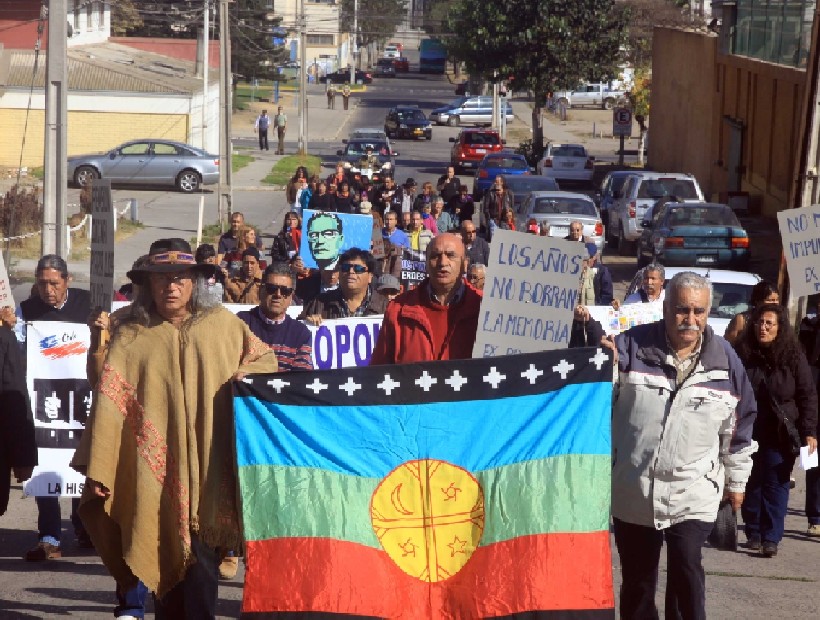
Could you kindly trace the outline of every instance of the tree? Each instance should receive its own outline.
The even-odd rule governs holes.
[[[622,58],[621,49],[625,38],[626,12],[615,5],[613,0],[480,0],[465,0],[450,13],[448,28],[455,36],[446,40],[449,53],[458,60],[464,61],[470,74],[492,79],[495,73],[502,79],[513,76],[515,90],[531,90],[535,96],[533,115],[533,141],[536,149],[541,149],[543,142],[542,111],[548,92],[563,88],[572,88],[583,80],[598,81],[614,78]]]
[[[358,28],[358,47],[361,48],[384,41],[394,35],[399,25],[403,22],[406,15],[406,0],[358,0],[357,24]],[[340,7],[339,27],[340,31],[353,34],[354,8],[354,0],[341,0]]]
[[[651,73],[646,67],[637,69],[634,76],[632,89],[628,94],[628,98],[636,120],[639,126],[640,134],[638,148],[638,161],[639,165],[643,165],[645,138],[647,130],[646,123],[648,119],[650,110],[651,78]]]
[[[119,0],[111,5],[111,32],[116,36],[124,36],[129,30],[143,26],[143,21],[138,10],[134,5],[132,0]]]
[[[678,0],[620,0],[620,4],[628,11],[629,19],[626,38],[626,59],[632,63],[636,68],[649,65],[651,61],[653,34],[654,26],[684,27],[692,25],[688,12],[687,2],[682,3]]]

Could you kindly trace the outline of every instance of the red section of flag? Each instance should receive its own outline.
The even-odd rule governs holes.
[[[75,355],[85,355],[87,351],[86,345],[80,341],[72,342],[41,350],[42,355],[51,359],[60,359]]]
[[[524,536],[479,548],[464,568],[448,580],[430,584],[413,578],[401,571],[382,550],[354,543],[324,538],[284,538],[248,542],[246,549],[247,568],[242,612],[301,611],[322,611],[414,620],[425,618],[471,618],[505,615],[532,610],[584,610],[611,609],[615,606],[612,585],[609,531]]]

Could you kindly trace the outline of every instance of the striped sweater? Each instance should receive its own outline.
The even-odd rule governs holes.
[[[252,332],[275,351],[279,371],[306,370],[313,370],[312,355],[312,337],[308,328],[302,323],[286,315],[283,323],[271,323],[266,320],[258,306],[248,311],[240,311],[237,316],[247,324]]]

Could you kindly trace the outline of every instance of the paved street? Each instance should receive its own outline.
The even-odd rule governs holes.
[[[27,564],[19,558],[35,543],[36,511],[33,499],[22,500],[19,485],[13,488],[9,511],[0,521],[0,620],[23,618],[82,618],[92,620],[112,617],[114,584],[97,557],[74,547],[68,520],[68,501],[64,502],[65,547],[63,559],[46,564]],[[785,537],[778,557],[766,560],[742,550],[736,554],[704,549],[708,592],[707,608],[710,618],[818,618],[817,592],[820,567],[820,539],[810,540],[802,535],[807,525],[802,511],[805,489],[802,472],[796,472],[797,486],[792,493]],[[329,175],[342,139],[354,127],[381,127],[387,107],[403,103],[417,103],[426,111],[454,98],[453,87],[444,77],[410,75],[374,82],[364,94],[355,96],[350,110],[327,110],[322,85],[309,86],[309,152],[321,155]],[[117,246],[116,275],[122,279],[136,257],[146,252],[153,239],[175,236],[190,238],[196,235],[197,211],[201,195],[205,201],[205,223],[217,221],[215,186],[202,193],[189,196],[167,191],[118,189],[113,194],[121,209],[126,198],[137,198],[143,229]],[[279,157],[254,149],[255,137],[247,123],[235,125],[235,148],[248,148],[259,159],[234,175],[234,206],[268,238],[280,229],[286,205],[283,191],[262,186],[260,181]],[[397,140],[397,182],[402,183],[407,177],[434,182],[446,167],[449,157],[449,138],[458,132],[457,128],[435,126],[432,141]],[[611,159],[614,146],[612,139],[583,139],[558,123],[546,118],[545,133],[556,140],[584,141],[599,160]],[[238,618],[242,590],[241,572],[235,581],[221,582],[219,613],[221,618]],[[619,297],[635,271],[635,258],[608,256],[604,259],[613,271]],[[763,244],[757,252],[753,269],[771,277],[779,251],[777,243]],[[286,144],[288,153],[295,152],[297,119],[293,99],[284,100],[290,123]],[[530,124],[530,108],[526,100],[514,100],[515,126]],[[79,287],[87,281],[88,264],[71,264]],[[34,261],[22,261],[11,269],[19,275],[31,275]],[[754,224],[762,238],[776,237],[776,229],[762,222]],[[22,283],[14,289],[18,301],[27,293],[30,283]],[[70,190],[70,202],[78,202],[78,190]],[[614,575],[617,587],[619,573],[616,553]],[[658,593],[659,606],[663,604],[663,586]]]

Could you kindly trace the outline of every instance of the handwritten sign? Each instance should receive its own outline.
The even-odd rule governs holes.
[[[0,308],[7,307],[15,308],[15,303],[13,297],[9,279],[2,252],[0,252]]]
[[[568,347],[574,308],[579,302],[583,261],[587,255],[584,244],[557,238],[532,236],[521,232],[498,229],[493,237],[473,354],[474,359],[563,348]]]
[[[790,288],[793,294],[799,296],[807,296],[820,292],[820,205],[814,205],[798,209],[790,209],[776,213],[781,233],[783,249],[787,265]]]
[[[111,192],[110,179],[96,179],[92,187],[92,232],[90,266],[90,292],[92,308],[108,309],[112,305],[114,286],[114,260],[115,232],[114,213]]]
[[[616,335],[638,325],[655,322],[663,318],[663,305],[661,300],[647,303],[638,303],[622,305],[618,311],[611,306],[586,306],[591,316],[601,324],[606,334],[611,335]]]

